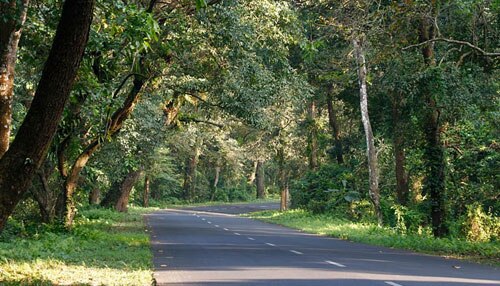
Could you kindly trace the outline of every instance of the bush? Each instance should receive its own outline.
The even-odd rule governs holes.
[[[353,189],[353,176],[350,170],[336,164],[322,165],[317,171],[311,171],[307,173],[300,179],[293,182],[290,190],[291,198],[291,204],[293,208],[303,208],[309,210],[314,213],[337,212],[349,215],[351,206],[353,203],[360,200],[360,196],[358,192]]]
[[[479,203],[477,203],[467,206],[467,212],[465,216],[464,221],[462,224],[462,229],[463,233],[468,241],[475,242],[488,242],[492,240],[498,240],[500,231],[500,219],[496,217],[489,213],[485,213],[482,207]]]

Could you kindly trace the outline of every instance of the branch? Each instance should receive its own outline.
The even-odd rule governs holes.
[[[224,125],[216,123],[211,121],[199,119],[193,118],[182,118],[178,120],[182,122],[188,122],[203,123],[215,126],[219,128],[223,128],[224,126]]]
[[[222,109],[225,108],[222,105],[209,102],[206,100],[195,94],[186,92],[183,92],[184,94],[195,98],[199,100],[205,104],[214,107],[218,107]]]
[[[435,38],[423,42],[405,47],[401,50],[408,50],[408,49],[422,46],[432,42],[439,42],[437,41],[462,45],[467,46],[475,50],[481,54],[481,55],[491,57],[496,57],[500,56],[500,52],[487,52],[482,49],[479,47],[469,42],[444,38]]]

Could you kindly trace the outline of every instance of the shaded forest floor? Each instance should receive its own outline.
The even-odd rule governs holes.
[[[152,277],[152,255],[150,250],[149,239],[141,214],[149,210],[133,208],[127,213],[118,213],[110,210],[98,209],[90,209],[82,211],[77,218],[74,229],[69,232],[60,227],[51,225],[42,225],[29,227],[20,225],[15,222],[10,223],[10,229],[6,229],[0,237],[0,285],[151,285]]]
[[[330,215],[320,214],[316,215],[302,210],[293,210],[288,212],[270,211],[265,211],[251,214],[250,217],[264,221],[277,224],[311,233],[339,238],[352,241],[394,248],[405,249],[430,254],[440,255],[446,257],[460,258],[495,266],[500,266],[500,242],[468,242],[460,239],[444,238],[437,239],[426,233],[403,234],[392,228],[386,227],[379,227],[373,223],[368,223],[354,222],[344,219],[340,219]]]

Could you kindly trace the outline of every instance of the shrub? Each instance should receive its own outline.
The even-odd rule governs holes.
[[[465,216],[464,222],[462,224],[462,230],[467,240],[473,242],[487,242],[492,240],[496,240],[499,238],[500,226],[500,219],[496,217],[489,213],[485,213],[482,207],[479,203],[477,203],[467,206],[467,212]]]

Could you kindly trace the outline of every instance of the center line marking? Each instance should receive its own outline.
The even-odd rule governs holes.
[[[385,281],[386,284],[393,286],[401,286],[403,285],[399,284],[389,281]]]
[[[273,247],[277,245],[270,243],[265,243],[266,245],[273,246]]]
[[[327,260],[325,262],[329,264],[334,265],[340,267],[346,267],[345,265],[331,261]]]
[[[214,226],[218,228],[219,226],[220,225],[216,225]]]
[[[226,228],[222,228],[226,231],[228,231],[230,230]]]
[[[290,250],[290,252],[300,255],[304,254],[303,253],[295,250]]]
[[[236,232],[233,234],[238,235],[242,235],[240,233],[236,233]]]
[[[250,240],[256,240],[254,238],[250,237],[247,238]]]
[[[208,221],[208,224],[212,224],[212,222]]]

